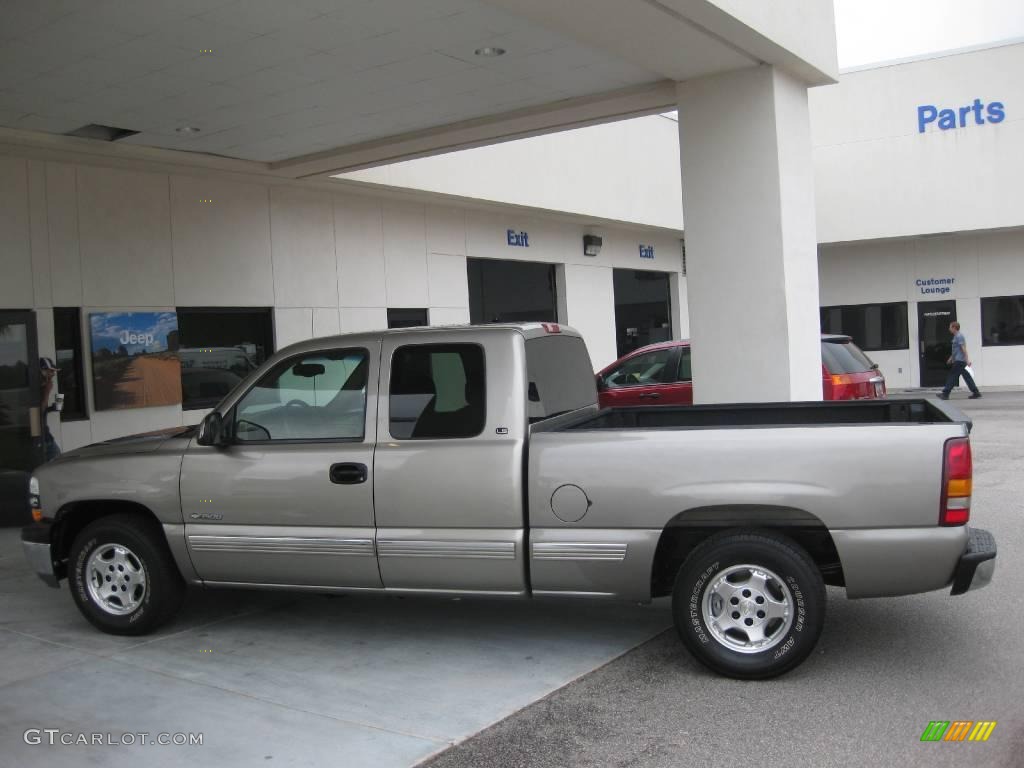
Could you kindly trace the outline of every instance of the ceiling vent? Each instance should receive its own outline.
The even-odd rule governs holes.
[[[139,131],[130,130],[116,127],[97,124],[88,124],[66,133],[65,135],[91,139],[112,142],[137,134]]]

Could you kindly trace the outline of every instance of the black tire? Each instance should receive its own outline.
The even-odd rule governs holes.
[[[185,585],[158,524],[143,517],[127,514],[116,514],[97,519],[85,527],[73,541],[69,554],[68,577],[71,594],[77,607],[88,621],[106,633],[120,635],[142,635],[153,631],[170,619],[180,608],[185,592]],[[121,586],[128,601],[120,606],[124,613],[117,616],[94,600],[89,584],[89,559],[100,549],[109,554],[111,544],[121,545],[129,551],[131,561],[145,579],[145,588],[127,582]],[[112,601],[120,600],[116,587],[119,577],[115,564],[110,564],[110,577],[94,591],[105,593],[109,586],[113,594]],[[131,578],[124,573],[119,578]]]
[[[723,675],[739,679],[764,679],[781,675],[802,663],[813,650],[823,627],[826,602],[825,588],[820,572],[805,551],[789,538],[772,532],[719,533],[698,545],[685,560],[677,575],[673,592],[673,617],[683,644],[702,664]],[[788,619],[765,617],[760,609],[767,598],[788,606]],[[757,588],[761,583],[749,569],[738,569],[743,565],[754,566],[775,577],[763,582],[765,598]],[[756,624],[766,639],[752,642],[743,623]],[[707,611],[711,617],[722,616],[722,622],[710,627],[705,617],[705,598],[709,601]],[[731,590],[739,590],[734,597],[724,598]],[[735,613],[730,603],[733,599],[738,600]],[[759,641],[765,643],[764,650],[757,650]]]

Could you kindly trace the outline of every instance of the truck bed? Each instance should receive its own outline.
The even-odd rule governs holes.
[[[593,559],[585,561],[534,560],[530,567],[534,589],[609,592],[630,596],[650,586],[650,567],[664,528],[714,526],[729,520],[738,527],[800,526],[828,530],[842,565],[848,596],[863,597],[931,590],[947,583],[968,539],[965,527],[939,527],[944,442],[966,435],[969,423],[957,410],[932,399],[910,398],[868,401],[636,407],[577,411],[532,425],[529,456],[529,518],[531,543],[556,550],[561,559],[574,547]],[[626,553],[618,568],[593,554],[611,545]]]
[[[551,425],[554,431],[595,430],[680,429],[809,426],[907,424],[936,424],[965,423],[970,430],[971,423],[967,417],[955,409],[933,399],[907,399],[823,402],[767,403],[684,406],[666,406],[615,408],[579,413]],[[535,431],[546,431],[543,425],[535,425]]]

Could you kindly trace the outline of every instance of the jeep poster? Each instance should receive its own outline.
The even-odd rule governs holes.
[[[90,327],[95,405],[97,411],[173,405],[182,402],[180,363],[178,355],[178,326],[176,312],[119,312],[90,314]]]

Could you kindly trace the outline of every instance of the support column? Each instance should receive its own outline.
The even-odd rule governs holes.
[[[812,157],[806,86],[782,71],[766,65],[677,84],[683,205],[687,261],[687,282],[695,403],[711,403],[820,400],[822,396],[819,306]]]

